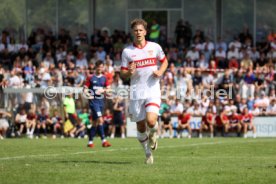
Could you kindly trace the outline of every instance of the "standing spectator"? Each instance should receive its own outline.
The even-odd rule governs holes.
[[[113,112],[113,125],[112,129],[111,138],[114,138],[116,130],[116,126],[119,126],[121,131],[121,138],[125,139],[125,127],[123,119],[124,104],[122,100],[122,99],[119,98],[121,97],[118,97],[114,99]]]
[[[152,21],[152,24],[150,28],[150,33],[149,37],[150,41],[156,42],[157,43],[159,42],[160,30],[160,26],[154,18]]]
[[[69,94],[65,97],[65,98],[63,102],[64,107],[64,111],[66,120],[70,120],[74,127],[70,132],[70,136],[73,137],[74,137],[74,133],[76,129],[75,127],[77,124],[77,117],[76,112],[75,101],[73,97],[73,94],[71,93]]]
[[[108,107],[105,111],[104,115],[103,115],[105,135],[111,136],[111,134],[113,126],[113,121],[112,123],[113,119],[113,116],[110,109]],[[113,138],[115,137],[110,137]]]

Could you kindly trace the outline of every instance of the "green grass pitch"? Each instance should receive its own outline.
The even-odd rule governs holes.
[[[96,147],[92,149],[86,148],[86,140],[74,139],[62,139],[32,140],[24,139],[8,139],[0,141],[0,183],[5,184],[16,183],[20,184],[55,183],[61,184],[65,183],[118,184],[152,183],[159,184],[166,184],[170,183],[174,184],[185,183],[189,184],[198,183],[206,184],[211,183],[217,184],[236,183],[265,184],[263,183],[271,184],[276,182],[276,138],[270,138],[244,139],[242,138],[206,138],[200,139],[196,138],[190,139],[159,139],[159,145],[158,149],[154,154],[154,165],[144,165],[144,153],[137,140],[133,138],[123,139],[116,139],[110,140],[112,147],[108,148],[102,148],[98,137],[96,140]]]

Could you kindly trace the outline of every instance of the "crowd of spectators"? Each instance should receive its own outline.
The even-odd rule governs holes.
[[[275,69],[276,63],[276,33],[271,32],[267,37],[267,42],[254,44],[252,34],[246,29],[237,35],[233,35],[233,40],[228,43],[220,37],[216,39],[205,36],[203,30],[197,30],[192,34],[191,25],[187,22],[179,21],[175,30],[175,39],[163,39],[155,40],[160,43],[169,61],[169,66],[161,80],[162,93],[166,99],[166,104],[172,113],[182,112],[185,108],[194,116],[201,116],[205,114],[208,107],[212,106],[214,113],[219,114],[227,104],[236,108],[239,114],[246,106],[254,116],[263,115],[276,115],[275,95],[276,79]],[[63,86],[82,87],[86,77],[94,72],[94,65],[97,60],[103,60],[105,65],[104,73],[113,89],[119,88],[128,85],[129,81],[123,81],[120,77],[121,52],[126,45],[132,44],[132,38],[130,34],[116,29],[111,35],[107,30],[100,30],[96,29],[92,35],[82,32],[73,38],[69,30],[61,29],[56,35],[52,31],[36,28],[30,35],[27,40],[17,40],[11,36],[8,31],[3,30],[0,36],[0,97],[4,99],[3,88],[46,88],[50,86]],[[36,103],[34,94],[30,92],[21,94],[21,98],[12,98],[11,110],[16,109],[16,113],[22,113],[20,109],[25,109],[26,113],[33,113],[37,115],[43,111],[47,98]],[[116,111],[122,111],[121,116],[126,116],[127,102],[118,103],[115,99],[107,103],[106,122],[112,122],[111,116],[117,113]],[[210,99],[208,95],[202,95],[203,90],[213,90],[217,92],[220,88],[227,91],[227,96],[214,96]],[[107,126],[110,136],[114,138],[116,127]],[[57,116],[50,110],[53,106],[48,104],[46,115]],[[124,137],[125,122],[119,122],[117,126],[121,126],[122,137]],[[27,123],[28,133],[34,131],[32,123]],[[24,118],[14,117],[15,122],[22,122]],[[79,108],[80,113],[86,105],[82,103]],[[24,130],[19,125],[18,136]],[[60,111],[58,116],[63,117]],[[4,107],[4,101],[0,105]],[[32,110],[32,105],[36,107]],[[48,122],[52,122],[51,117]]]

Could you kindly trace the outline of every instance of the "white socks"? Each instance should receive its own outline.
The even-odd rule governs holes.
[[[158,122],[156,122],[153,128],[149,128],[149,132],[152,133],[153,133],[157,132],[158,128]]]
[[[146,132],[142,133],[138,131],[137,132],[137,138],[138,140],[141,144],[144,150],[146,155],[152,154],[151,153],[149,146],[148,136]]]

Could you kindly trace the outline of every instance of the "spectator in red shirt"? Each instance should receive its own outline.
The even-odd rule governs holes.
[[[213,111],[212,107],[208,107],[206,114],[203,117],[202,115],[202,120],[199,132],[200,132],[199,134],[199,138],[202,138],[202,133],[204,130],[208,131],[209,129],[210,133],[210,137],[213,138],[213,134],[214,128],[213,129],[214,122],[214,118]]]
[[[237,113],[236,109],[231,109],[231,113],[232,112],[230,116],[229,117],[229,129],[231,130],[235,130],[237,131],[237,135],[240,136],[241,128],[242,128],[241,121],[241,116]]]
[[[248,108],[244,108],[243,111],[242,117],[241,118],[241,122],[243,127],[244,133],[244,138],[247,138],[247,132],[248,130],[252,130],[253,132],[253,138],[256,138],[256,127],[253,123],[253,116],[250,112],[249,114]]]
[[[33,134],[35,129],[36,123],[36,118],[37,118],[34,110],[32,109],[30,109],[28,115],[27,113],[26,126],[27,132],[27,136],[32,139],[33,138]]]
[[[239,69],[239,64],[236,58],[234,57],[232,57],[229,61],[228,68],[233,70],[236,71]]]
[[[182,115],[181,113],[178,117],[178,136],[176,137],[180,138],[180,132],[181,134],[183,130],[186,129],[187,129],[189,133],[188,138],[192,138],[191,137],[192,130],[190,126],[191,116],[190,114],[186,112],[186,108],[184,111],[183,109]]]

